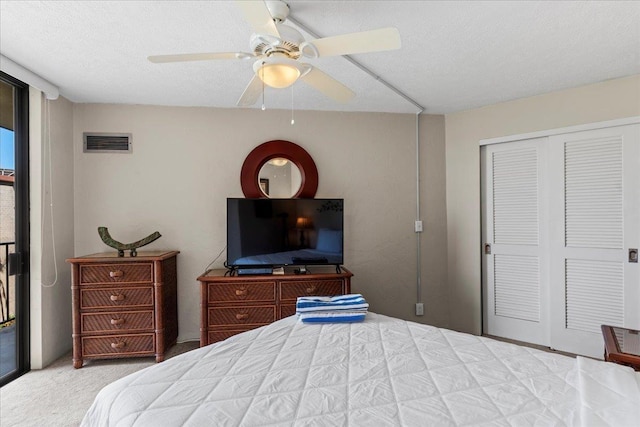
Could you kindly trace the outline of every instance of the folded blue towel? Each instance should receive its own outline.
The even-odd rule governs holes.
[[[366,313],[367,312],[311,312],[309,313],[303,313],[299,315],[300,319],[303,323],[352,323],[365,321]]]
[[[344,310],[362,312],[366,312],[369,306],[361,294],[350,294],[346,295],[343,295],[331,297],[298,297],[296,304],[296,312],[299,314],[307,312],[332,311]]]

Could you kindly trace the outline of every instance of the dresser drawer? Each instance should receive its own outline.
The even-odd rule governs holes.
[[[208,332],[208,345],[215,342],[222,341],[230,337],[238,334],[244,332],[260,327],[260,325],[255,325],[257,326],[252,326],[240,329],[213,330]]]
[[[269,306],[233,307],[210,307],[208,310],[208,322],[209,326],[242,325],[261,325],[270,323],[276,320],[276,305],[267,305]]]
[[[209,304],[214,304],[218,302],[223,302],[250,301],[254,302],[258,301],[275,302],[276,294],[276,283],[275,282],[253,282],[208,284],[208,300]]]
[[[290,300],[295,300],[300,296],[333,296],[343,294],[343,282],[340,280],[324,280],[320,281],[308,280],[294,281],[280,282],[279,284],[281,301]]]
[[[155,341],[153,332],[146,334],[136,334],[118,335],[99,337],[82,337],[82,353],[83,357],[116,356],[123,356],[147,354],[153,354]]]
[[[295,314],[296,314],[296,305],[294,304],[281,304],[280,307],[280,317],[278,318],[283,318],[291,316]]]
[[[285,317],[295,315],[297,296],[330,296],[341,295],[350,291],[351,272],[343,268],[340,273],[327,272],[304,275],[291,274],[260,276],[229,277],[227,270],[217,269],[208,271],[198,278],[200,285],[200,340],[201,346],[224,340],[234,335],[268,324]]]
[[[133,332],[137,331],[154,330],[154,313],[152,309],[147,311],[121,311],[109,313],[87,313],[81,314],[81,331],[84,333],[89,333],[104,332],[111,333],[119,331]]]
[[[86,284],[107,283],[117,283],[121,284],[132,283],[153,283],[153,267],[152,263],[131,263],[127,264],[96,264],[80,265],[79,271],[80,275],[80,285]]]
[[[80,289],[80,309],[114,308],[115,307],[131,308],[138,307],[153,307],[154,301],[153,289],[150,285],[145,287],[111,288],[107,289]]]

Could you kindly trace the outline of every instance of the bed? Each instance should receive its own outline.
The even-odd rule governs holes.
[[[369,313],[363,323],[314,325],[302,324],[293,316],[211,345],[194,350],[132,374],[105,387],[97,396],[81,424],[88,426],[443,426],[635,425],[640,419],[640,374],[626,367],[594,360],[569,357],[481,337]]]

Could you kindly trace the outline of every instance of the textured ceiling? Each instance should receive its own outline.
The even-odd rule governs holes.
[[[403,45],[398,51],[353,55],[355,59],[426,108],[427,113],[447,113],[640,73],[640,2],[458,1],[454,2],[400,1],[310,1],[290,0],[291,16],[321,37],[390,26],[398,27]],[[0,1],[0,53],[31,70],[58,86],[62,95],[74,102],[202,106],[233,108],[252,76],[252,61],[214,61],[173,64],[151,64],[146,56],[174,53],[248,51],[251,30],[234,1]],[[296,109],[414,113],[416,107],[340,56],[308,61],[354,90],[356,97],[349,104],[338,104],[302,83],[293,85],[293,102]],[[291,109],[292,89],[266,89],[266,107]]]

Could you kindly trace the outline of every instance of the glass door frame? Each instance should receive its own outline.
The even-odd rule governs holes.
[[[15,197],[15,252],[17,256],[11,268],[16,269],[15,282],[16,355],[16,370],[11,372],[0,378],[0,386],[4,385],[30,370],[30,318],[29,314],[30,306],[29,302],[30,294],[29,255],[30,250],[29,217],[29,88],[30,86],[0,71],[0,81],[14,87],[14,121],[15,175],[14,187]]]

